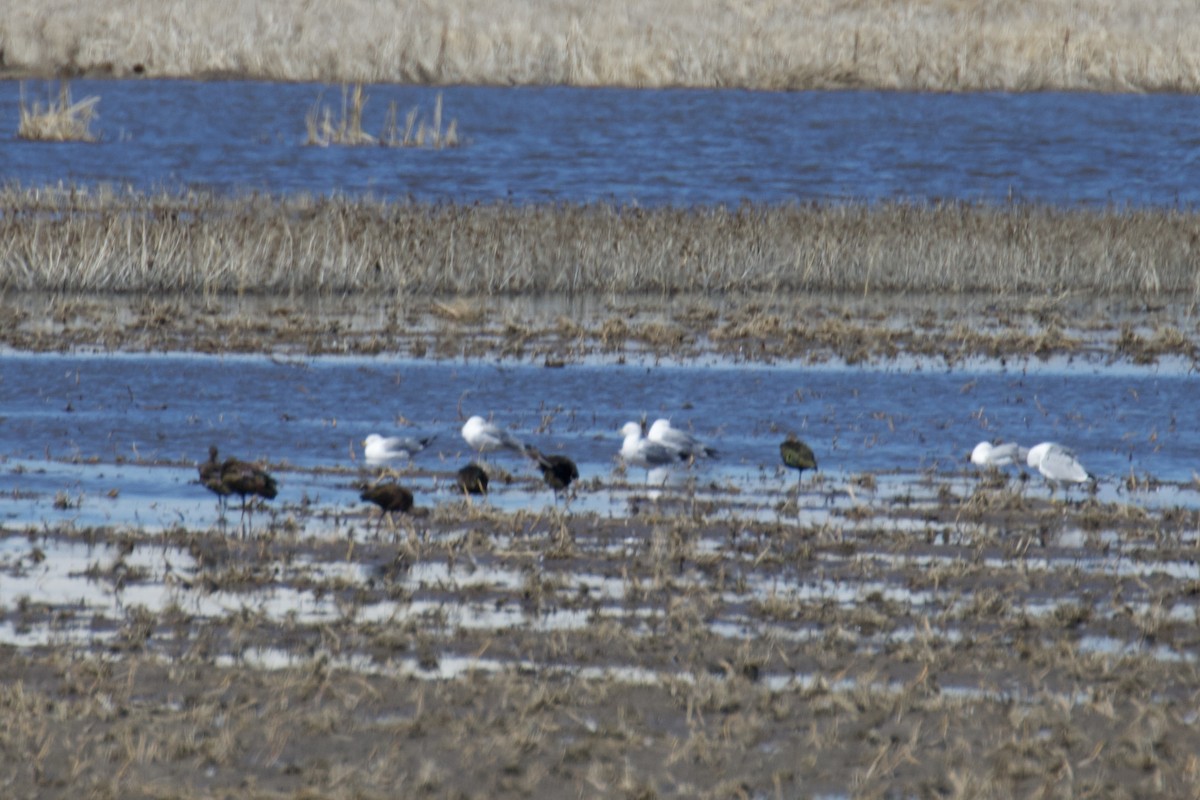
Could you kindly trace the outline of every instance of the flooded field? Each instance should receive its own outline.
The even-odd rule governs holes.
[[[528,797],[1189,796],[1197,791],[1200,588],[1200,438],[1191,359],[1174,354],[1139,360],[1116,350],[1119,331],[1066,331],[1080,346],[1035,357],[945,359],[913,352],[849,363],[831,349],[818,358],[787,358],[771,339],[752,359],[697,342],[697,352],[673,358],[653,346],[497,353],[505,334],[475,320],[454,355],[317,355],[276,343],[271,355],[120,352],[0,355],[0,641],[0,704],[8,720],[0,745],[26,757],[4,784],[11,797],[153,795]],[[454,470],[475,457],[458,435],[464,416],[486,414],[543,451],[570,453],[582,473],[567,502],[557,502],[528,458],[491,454],[492,494],[468,501],[454,489]],[[718,449],[718,458],[672,469],[662,484],[616,460],[622,423],[665,416]],[[416,496],[416,511],[387,521],[358,497],[357,482],[380,474],[362,459],[361,441],[369,432],[436,437],[427,449],[393,467]],[[1096,481],[1054,494],[1035,470],[976,470],[965,455],[984,439],[1071,445]],[[195,473],[209,446],[263,464],[279,481],[279,495],[243,519],[235,496],[225,519]],[[821,468],[799,480],[779,462],[778,443],[792,430],[814,447]]]
[[[557,39],[495,51],[496,26],[436,20],[434,36],[338,8],[337,19],[411,38],[420,47],[344,47],[321,16],[316,50],[256,5],[256,22],[196,28],[170,9],[170,48],[105,55],[53,20],[9,42],[7,69],[146,78],[75,81],[76,142],[1,141],[0,364],[0,798],[818,798],[1200,797],[1200,413],[1197,396],[1195,96],[1171,94],[1192,81],[1184,12],[1073,13],[1063,29],[1016,5],[1025,39],[1005,15],[878,15],[866,29],[839,2],[824,28],[781,6],[815,48],[754,11],[751,36],[732,37],[726,16],[674,10],[720,35],[712,54],[676,39],[655,9],[651,28],[620,36],[621,13],[572,17],[564,62]],[[432,125],[455,133],[455,147],[341,147],[308,127],[339,92],[308,80],[384,74],[352,67],[356,57],[408,71],[416,57],[424,86],[371,84],[362,132]],[[490,494],[464,498],[455,471],[477,458],[458,433],[473,413],[548,454],[569,454],[580,477],[560,499],[523,453],[489,454]],[[622,427],[662,418],[702,439],[718,456],[651,471],[621,463]],[[1023,465],[978,469],[966,457],[977,442],[1059,442],[1075,451],[1091,479],[1063,488]],[[270,500],[215,497],[197,471],[212,445],[274,476]],[[837,93],[498,87],[515,83],[855,88]],[[368,464],[362,444],[370,432],[432,439],[412,460]],[[389,475],[413,492],[415,507],[384,518],[359,492]],[[0,117],[67,91],[0,80]],[[799,477],[781,463],[779,444],[792,433],[811,445],[820,467]],[[1151,90],[1150,94],[944,93],[945,88]],[[288,79],[289,83],[191,80],[214,73]],[[1138,58],[1107,56],[1116,41],[1158,48]],[[762,49],[774,29],[789,57]],[[742,41],[751,60],[721,55]]]

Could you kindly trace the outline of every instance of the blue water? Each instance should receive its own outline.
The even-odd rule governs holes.
[[[720,449],[720,459],[697,469],[701,478],[776,491],[795,477],[778,476],[778,442],[792,429],[813,446],[823,471],[835,481],[866,472],[894,473],[915,484],[926,471],[967,472],[966,454],[981,439],[1000,438],[1029,445],[1049,439],[1068,445],[1112,493],[1130,473],[1188,485],[1200,461],[1200,410],[1195,403],[1197,377],[1186,372],[1078,367],[1032,371],[896,371],[865,367],[808,367],[579,365],[554,370],[528,364],[332,358],[283,363],[263,357],[128,355],[96,356],[0,356],[0,455],[6,498],[7,515],[27,519],[31,502],[44,510],[57,492],[112,490],[174,513],[174,502],[191,499],[209,509],[212,501],[195,481],[194,463],[205,459],[210,442],[227,454],[307,468],[362,466],[360,442],[368,433],[437,435],[434,447],[417,455],[417,467],[446,474],[473,457],[459,436],[459,413],[488,415],[547,452],[566,452],[578,462],[583,478],[611,484],[624,421],[667,416]],[[358,501],[346,488],[352,476],[310,477],[293,472],[283,483],[280,502],[300,502],[304,494]],[[517,474],[534,475],[525,459],[498,454],[495,461]],[[131,462],[173,461],[177,469],[133,470]],[[41,495],[26,502],[21,491]]]
[[[368,433],[438,435],[435,446],[418,459],[469,459],[460,435],[459,402],[464,414],[494,415],[497,421],[547,451],[564,450],[586,465],[610,465],[621,443],[620,428],[625,421],[667,416],[718,446],[725,463],[775,467],[778,441],[794,429],[822,455],[822,466],[847,472],[958,469],[976,441],[996,437],[1029,444],[1052,438],[1077,448],[1093,473],[1117,478],[1133,469],[1173,481],[1188,481],[1200,464],[1200,410],[1193,401],[1199,378],[1186,372],[1082,367],[1035,371],[898,371],[867,367],[573,365],[557,370],[531,364],[360,358],[324,358],[286,363],[262,357],[130,355],[96,356],[0,356],[0,457],[203,461],[211,442],[249,457],[315,467],[352,463],[349,454]]]
[[[323,85],[232,82],[78,80],[72,83],[74,98],[98,95],[97,144],[24,142],[9,136],[0,138],[0,179],[25,185],[114,183],[142,189],[204,187],[231,194],[251,191],[368,194],[391,199],[410,197],[428,201],[614,202],[659,205],[778,203],[837,200],[948,199],[995,202],[1015,200],[1064,205],[1194,206],[1200,203],[1200,127],[1200,97],[1172,95],[1028,94],[907,94],[862,91],[781,93],[740,91],[368,86],[364,129],[378,135],[391,101],[404,113],[417,106],[428,120],[438,91],[444,96],[444,119],[456,119],[464,147],[441,150],[305,147],[305,115],[318,99],[340,115],[341,89]],[[15,131],[20,90],[16,81],[0,81],[0,115]],[[27,101],[47,98],[48,86],[34,81],[26,84]]]

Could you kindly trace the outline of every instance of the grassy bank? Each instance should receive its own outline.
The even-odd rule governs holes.
[[[869,87],[906,90],[999,90],[1196,91],[1200,86],[1200,15],[1189,0],[1165,0],[1149,8],[1135,0],[1042,0],[1038,3],[931,0],[920,2],[809,0],[801,4],[738,2],[714,5],[686,0],[660,0],[635,7],[616,2],[497,3],[459,0],[432,5],[405,0],[319,0],[301,5],[280,0],[257,3],[134,0],[127,3],[12,0],[0,24],[0,66],[15,74],[142,74],[177,77],[238,76],[276,80],[436,83],[739,87],[774,89]]]
[[[0,289],[9,291],[146,293],[188,295],[250,294],[407,296],[561,294],[765,292],[780,294],[845,293],[866,297],[903,293],[1009,296],[1049,293],[1130,301],[1164,299],[1191,301],[1200,291],[1195,242],[1200,241],[1200,216],[1180,211],[893,204],[638,210],[607,205],[434,205],[301,197],[130,194],[104,190],[83,192],[10,188],[0,194]]]

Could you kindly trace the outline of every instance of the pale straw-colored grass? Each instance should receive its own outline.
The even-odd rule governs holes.
[[[398,107],[394,102],[390,104],[381,135],[376,138],[362,128],[363,111],[368,99],[364,93],[362,83],[357,83],[353,88],[343,87],[341,116],[335,121],[332,111],[318,100],[306,114],[307,145],[327,147],[332,145],[347,146],[378,145],[392,147],[427,147],[438,149],[458,146],[457,121],[451,120],[447,129],[442,129],[443,103],[441,92],[436,97],[432,121],[427,123],[416,106],[407,113],[402,128],[398,120]]]
[[[91,73],[189,77],[229,76],[295,81],[728,87],[779,89],[870,87],[904,90],[1003,90],[1200,91],[1200,15],[1193,0],[1041,0],[1034,2],[971,0],[808,0],[804,2],[660,0],[637,4],[606,0],[554,0],[536,3],[453,0],[431,4],[414,0],[317,0],[299,5],[285,0],[184,2],[180,0],[79,3],[75,0],[9,0],[0,21],[4,67],[28,74]]]
[[[89,129],[100,97],[92,95],[77,102],[73,101],[68,82],[64,81],[59,87],[57,99],[50,97],[45,104],[35,100],[27,106],[24,84],[22,84],[19,105],[19,124],[17,134],[18,138],[36,141],[78,141],[91,142],[97,139]]]
[[[10,188],[0,191],[0,247],[0,290],[210,293],[396,293],[425,296],[667,292],[848,292],[871,297],[907,292],[943,295],[1058,293],[1096,297],[1197,299],[1200,295],[1200,274],[1195,267],[1195,243],[1200,237],[1200,214],[1173,209],[1065,209],[1020,205],[1003,206],[886,204],[635,210],[606,204],[534,206],[391,203],[367,199],[256,196],[229,198],[200,193],[143,195],[106,189],[55,190]]]

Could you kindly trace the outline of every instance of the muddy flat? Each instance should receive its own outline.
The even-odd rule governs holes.
[[[244,520],[235,496],[223,522],[185,512],[173,524],[6,521],[0,535],[1,656],[6,796],[484,797],[1188,796],[1197,792],[1198,504],[1189,480],[1165,486],[1143,474],[1051,494],[1036,472],[916,468],[888,475],[826,469],[798,480],[776,464],[739,483],[699,465],[662,488],[646,486],[641,469],[587,469],[568,502],[555,502],[532,470],[504,462],[493,500],[455,496],[448,470],[417,463],[400,476],[425,488],[415,513],[380,520],[377,509],[311,487],[356,477],[297,464],[271,464],[283,481],[311,488],[256,505]],[[431,342],[452,322],[464,347],[496,346],[507,334],[477,317],[470,325],[441,310],[416,327]],[[600,339],[572,352],[549,332],[544,354],[527,342],[523,360],[616,358]],[[254,325],[255,347],[298,353],[308,339],[285,324]],[[114,470],[104,457],[97,463],[48,460],[44,468]],[[155,348],[124,324],[122,346]],[[77,347],[113,321],[98,312]],[[68,490],[53,503],[68,515],[78,498]],[[1103,364],[1103,335],[1082,348]],[[369,329],[345,323],[348,339],[369,340]],[[305,332],[336,324],[297,315]],[[785,345],[767,335],[756,359]],[[217,507],[197,483],[174,491],[193,493]],[[150,498],[140,500],[144,521],[156,512]],[[219,314],[214,325],[247,325]]]

